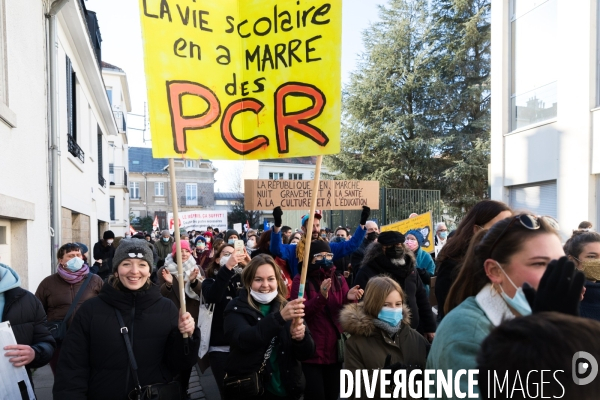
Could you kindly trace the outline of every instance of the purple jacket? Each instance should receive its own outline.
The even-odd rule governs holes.
[[[339,314],[344,305],[348,303],[347,295],[349,290],[346,280],[335,273],[335,267],[331,267],[332,286],[327,299],[320,294],[320,285],[325,278],[321,272],[308,273],[305,290],[305,321],[312,335],[316,349],[314,357],[304,361],[305,363],[320,364],[332,364],[337,363],[337,347],[336,343],[342,330],[339,320]],[[290,301],[298,298],[298,295],[301,275],[297,274],[293,281]],[[316,279],[320,284],[315,288],[313,283]]]

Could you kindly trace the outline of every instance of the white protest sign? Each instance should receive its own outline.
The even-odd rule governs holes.
[[[224,232],[227,230],[227,211],[217,210],[197,210],[199,211],[179,212],[179,226],[187,231],[195,230],[200,231],[206,231],[208,226],[219,229],[219,231]],[[169,230],[173,231],[174,227],[173,214],[168,212]]]
[[[25,367],[15,367],[9,361],[9,357],[0,356],[0,399],[18,399],[27,398],[31,400],[35,400],[36,398],[27,374]],[[10,322],[2,322],[0,325],[0,350],[7,346],[17,344],[14,334],[11,327]],[[28,398],[21,395],[22,392],[27,394]]]

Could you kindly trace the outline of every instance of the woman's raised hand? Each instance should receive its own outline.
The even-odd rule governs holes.
[[[173,283],[173,277],[171,273],[169,272],[167,268],[163,268],[162,271],[162,276],[164,280],[165,280],[167,284],[172,285]]]

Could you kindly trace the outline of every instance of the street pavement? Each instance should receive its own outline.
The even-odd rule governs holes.
[[[188,395],[190,400],[219,400],[220,396],[210,368],[204,374],[200,374],[199,368],[196,366],[192,372],[189,385]],[[36,370],[33,375],[33,379],[37,400],[52,400],[52,387],[54,382],[54,378],[50,366],[48,365]]]

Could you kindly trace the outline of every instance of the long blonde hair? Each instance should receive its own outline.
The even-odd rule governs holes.
[[[276,276],[278,293],[276,299],[280,304],[280,310],[284,308],[287,303],[287,287],[283,279],[280,267],[275,262],[271,256],[266,254],[260,254],[253,258],[246,266],[243,270],[241,276],[242,285],[248,290],[248,303],[255,309],[259,310],[259,307],[250,294],[250,289],[258,268],[266,264],[272,267]]]

